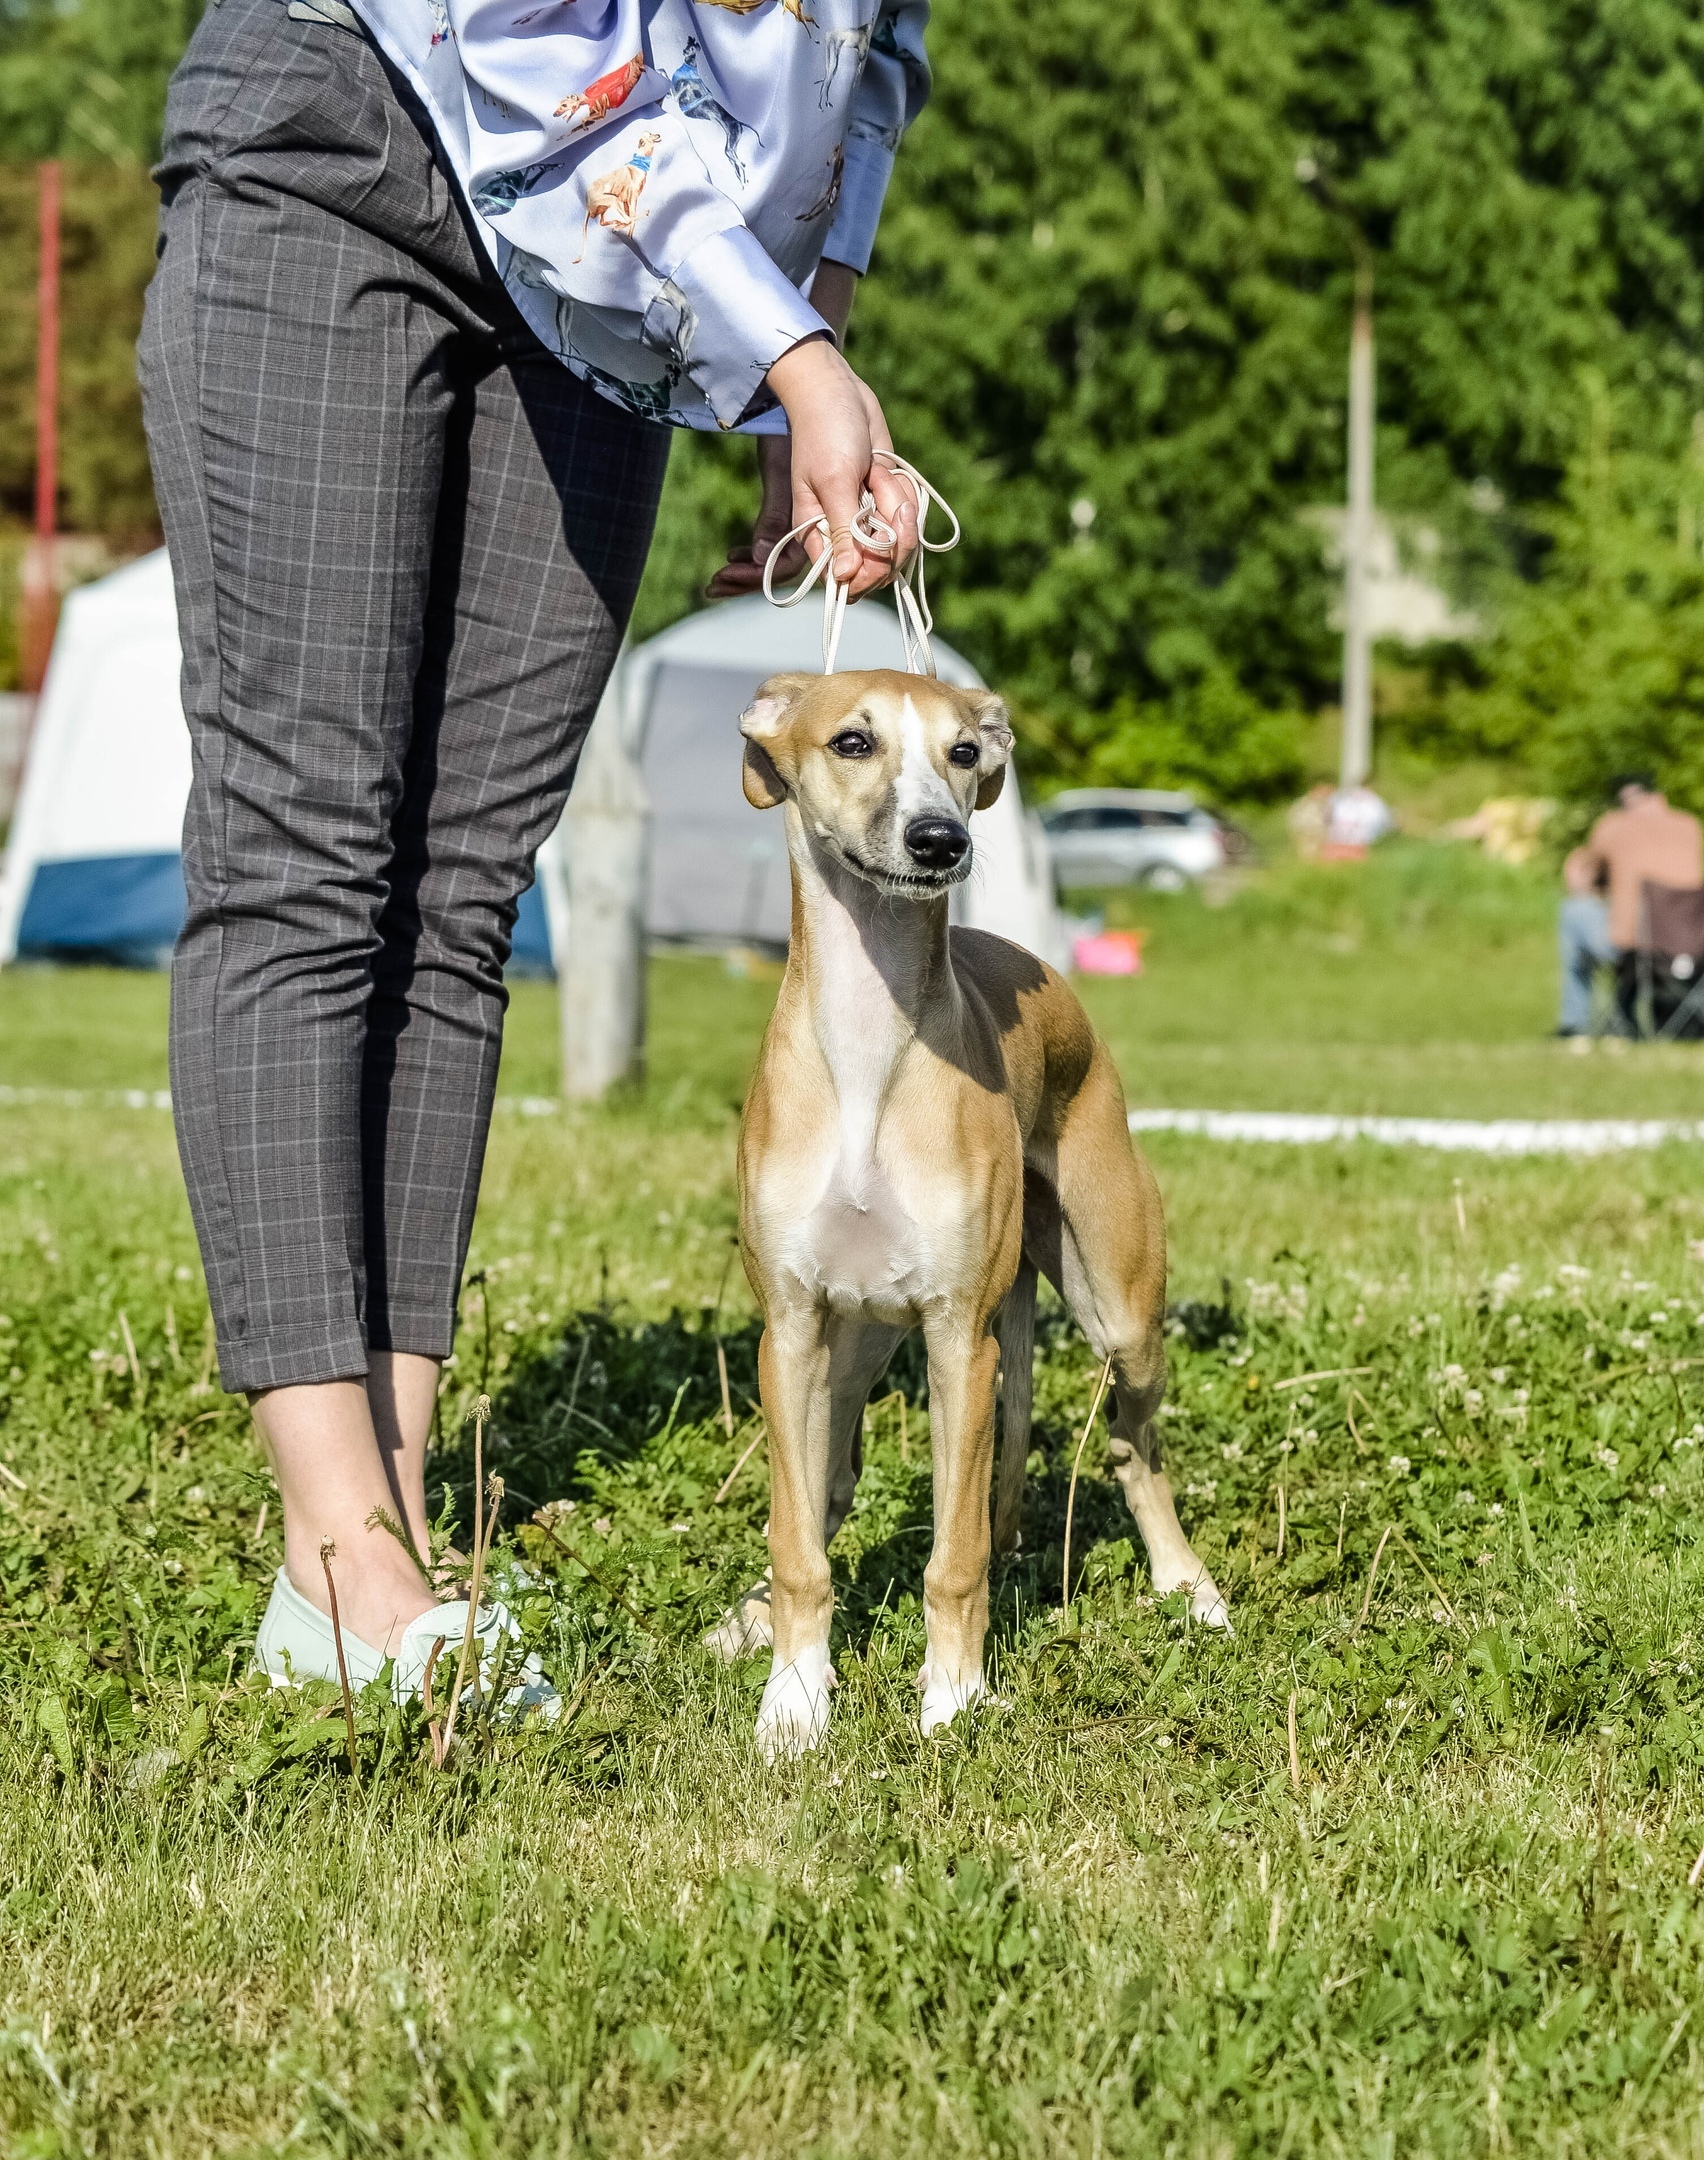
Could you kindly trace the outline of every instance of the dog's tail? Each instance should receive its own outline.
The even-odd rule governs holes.
[[[996,1554],[1008,1555],[1017,1549],[1025,1471],[1030,1442],[1033,1384],[1034,1329],[1037,1293],[1037,1271],[1026,1255],[1000,1313],[1002,1435],[994,1503],[993,1547]]]

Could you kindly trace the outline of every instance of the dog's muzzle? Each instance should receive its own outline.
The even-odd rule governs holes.
[[[972,843],[966,827],[954,819],[939,815],[916,817],[904,829],[904,842],[908,856],[922,869],[938,873],[951,872],[962,862]]]

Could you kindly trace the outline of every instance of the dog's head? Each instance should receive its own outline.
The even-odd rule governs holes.
[[[739,722],[746,744],[742,782],[747,799],[758,809],[793,801],[808,832],[859,877],[891,894],[920,898],[941,892],[970,874],[969,812],[992,805],[1001,790],[1013,740],[1005,706],[996,695],[892,670],[818,676],[784,673],[764,683]]]

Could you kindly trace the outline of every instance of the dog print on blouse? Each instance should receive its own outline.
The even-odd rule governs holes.
[[[643,53],[636,52],[618,68],[608,72],[581,90],[569,93],[555,108],[553,117],[574,119],[576,126],[594,126],[623,104],[645,76],[646,68]]]

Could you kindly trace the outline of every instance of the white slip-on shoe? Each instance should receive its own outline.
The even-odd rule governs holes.
[[[274,1687],[290,1687],[308,1680],[339,1681],[336,1641],[330,1619],[296,1591],[281,1566],[255,1644],[254,1669],[265,1673]],[[501,1712],[505,1722],[517,1722],[531,1714],[551,1723],[560,1713],[561,1701],[533,1652],[518,1659],[509,1645],[519,1640],[519,1626],[501,1603],[483,1604],[476,1627],[478,1681],[487,1689],[497,1681],[500,1664],[505,1682]],[[405,1626],[392,1663],[391,1691],[399,1702],[420,1696],[426,1664],[435,1642],[443,1643],[434,1677],[434,1695],[442,1701],[452,1684],[467,1625],[468,1606],[465,1600],[429,1608]],[[351,1689],[358,1690],[380,1675],[386,1661],[380,1652],[344,1628],[340,1630]],[[463,1702],[473,1693],[470,1680]]]
[[[265,1673],[274,1687],[291,1687],[307,1680],[339,1680],[336,1639],[330,1618],[294,1589],[283,1566],[279,1568],[255,1644],[254,1669]],[[342,1627],[342,1647],[352,1689],[359,1690],[379,1675],[384,1660],[378,1651]]]
[[[549,1724],[561,1714],[561,1697],[544,1673],[536,1652],[518,1656],[512,1646],[520,1641],[519,1625],[501,1602],[482,1603],[476,1623],[474,1657],[480,1686],[488,1691],[502,1678],[503,1690],[499,1713],[504,1723],[517,1723],[532,1714]],[[443,1643],[434,1672],[434,1697],[444,1702],[453,1686],[468,1621],[469,1604],[464,1600],[431,1608],[406,1625],[396,1652],[392,1686],[399,1701],[421,1696],[426,1665],[435,1643]],[[463,1693],[464,1707],[473,1692],[471,1680]]]

